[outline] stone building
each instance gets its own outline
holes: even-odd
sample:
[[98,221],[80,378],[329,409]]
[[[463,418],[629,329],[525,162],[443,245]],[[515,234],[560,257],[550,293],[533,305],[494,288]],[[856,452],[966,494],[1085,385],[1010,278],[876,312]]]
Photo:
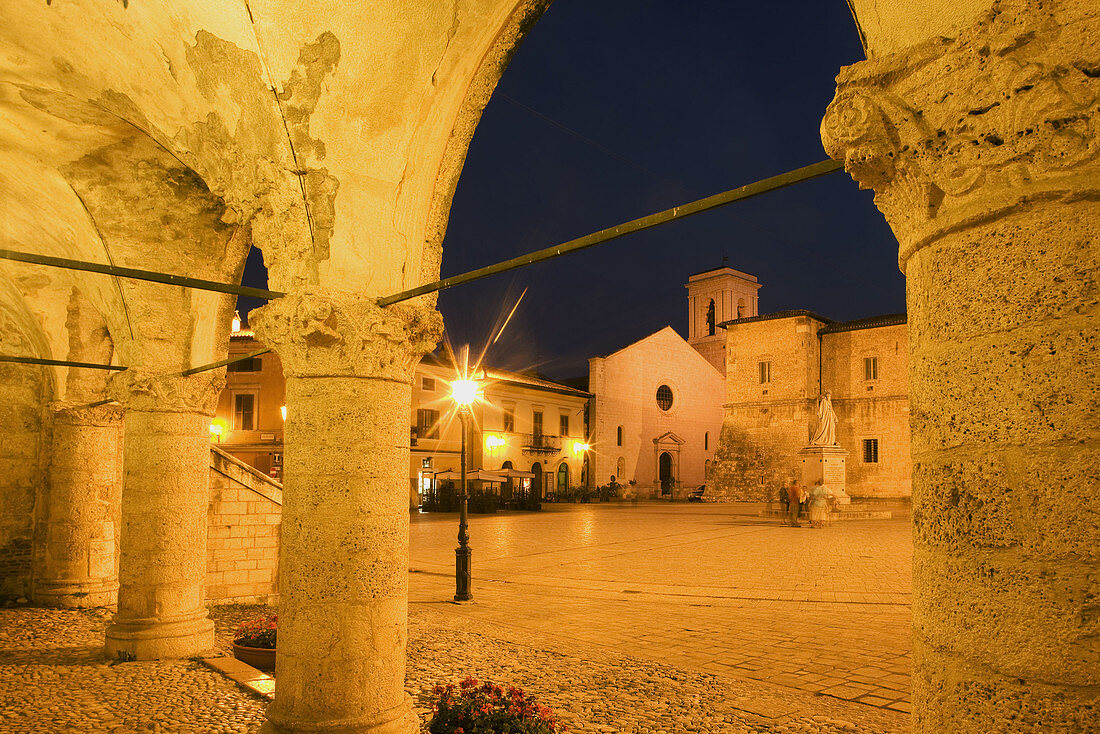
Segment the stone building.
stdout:
[[[468,442],[468,469],[498,470],[504,468],[535,475],[514,480],[535,490],[538,497],[586,485],[586,453],[582,446],[588,443],[587,409],[590,393],[530,375],[485,366],[473,377],[482,383],[482,399],[472,406]],[[218,447],[262,473],[279,480],[283,472],[286,383],[277,353],[269,352],[230,365],[211,427],[212,438]],[[409,507],[419,507],[424,493],[432,487],[435,472],[458,471],[461,436],[449,386],[455,375],[453,366],[430,354],[415,369],[410,410]],[[230,356],[248,355],[264,349],[250,329],[230,333]]]
[[703,484],[716,447],[722,421],[723,378],[716,368],[669,326],[608,356],[589,359],[589,389],[595,397],[593,448],[596,481],[603,485],[614,475],[628,496],[682,498],[691,490]]
[[[437,345],[442,326],[433,295],[382,306],[378,299],[437,279],[450,203],[478,117],[515,49],[549,3],[541,0],[382,3],[62,2],[8,0],[0,5],[0,79],[5,81],[0,122],[0,245],[25,253],[238,283],[250,247],[262,249],[273,300],[249,316],[259,338],[279,354],[287,382],[280,585],[279,690],[266,715],[275,732],[408,734],[418,725],[406,690],[409,416],[415,365]],[[820,130],[825,149],[873,198],[897,237],[899,266],[906,275],[914,540],[913,607],[913,729],[916,734],[1094,730],[1098,706],[1097,513],[1088,511],[1100,446],[1097,270],[1100,211],[1100,10],[1092,0],[850,0],[867,58],[841,70]],[[5,593],[27,588],[42,603],[87,604],[83,589],[117,587],[117,611],[104,636],[106,654],[122,659],[188,658],[212,646],[213,626],[204,607],[209,509],[210,423],[222,385],[222,370],[194,371],[225,359],[233,303],[224,292],[7,261],[0,269],[0,326],[5,356],[104,364],[125,369],[110,377],[72,366],[9,364],[0,369],[0,415],[11,428],[0,441],[0,565]]]
[[899,498],[911,496],[908,391],[907,387],[908,347],[906,319],[903,314],[838,323],[807,311],[786,311],[723,322],[727,337],[727,369],[724,423],[710,486],[716,496],[741,500],[770,501],[789,479],[801,476],[799,451],[809,443],[818,422],[815,413],[818,394],[829,391],[837,418],[837,444],[846,451],[846,491],[853,497]]

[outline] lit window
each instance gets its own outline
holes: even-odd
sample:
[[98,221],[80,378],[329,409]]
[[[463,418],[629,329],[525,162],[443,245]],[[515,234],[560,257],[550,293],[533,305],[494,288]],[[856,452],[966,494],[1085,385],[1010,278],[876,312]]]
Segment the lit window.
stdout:
[[667,411],[673,406],[673,394],[671,388],[667,385],[662,385],[658,387],[656,394],[656,401],[659,408],[663,411]]
[[878,439],[863,439],[862,443],[863,447],[863,463],[878,463],[879,459],[879,450]]
[[865,357],[863,361],[864,365],[864,380],[869,381],[878,379],[877,368],[877,357]]
[[560,435],[564,437],[569,435],[569,415],[563,414],[560,417]]
[[234,399],[235,421],[235,430],[254,430],[254,418],[255,396],[251,394],[237,394]]
[[439,439],[439,411],[430,409],[417,409],[417,438],[434,439]]
[[759,380],[760,384],[770,384],[771,380],[771,361],[763,361],[758,363],[759,371]]
[[434,378],[422,377],[421,389],[426,392],[431,392],[435,391],[436,387],[436,382]]

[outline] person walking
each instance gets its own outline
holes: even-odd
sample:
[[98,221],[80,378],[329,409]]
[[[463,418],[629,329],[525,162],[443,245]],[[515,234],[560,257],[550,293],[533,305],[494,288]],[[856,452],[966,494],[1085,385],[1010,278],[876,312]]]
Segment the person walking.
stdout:
[[[789,524],[788,520],[789,510],[789,499],[787,486],[781,486],[778,491],[779,501],[781,508],[781,525],[785,526]],[[792,484],[795,480],[791,480]]]
[[825,526],[826,506],[828,493],[821,479],[818,479],[809,494],[809,511],[810,523],[812,528],[821,528]]
[[793,527],[802,527],[798,521],[799,515],[800,496],[803,492],[800,483],[793,479],[787,490],[788,498],[788,513],[789,525]]

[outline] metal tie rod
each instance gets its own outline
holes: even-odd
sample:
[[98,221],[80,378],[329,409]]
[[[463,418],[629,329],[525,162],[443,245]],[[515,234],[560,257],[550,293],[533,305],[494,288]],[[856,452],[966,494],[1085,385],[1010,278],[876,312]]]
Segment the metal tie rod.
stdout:
[[479,269],[430,283],[389,296],[378,299],[378,306],[386,306],[437,291],[589,248],[621,237],[751,197],[842,170],[844,162],[828,159],[715,195],[620,224],[576,239]]
[[4,259],[52,267],[106,274],[114,276],[180,286],[193,289],[214,291],[271,300],[284,296],[285,293],[270,290],[197,279],[183,276],[83,261],[74,260],[0,249],[0,259]]
[[73,367],[93,369],[123,371],[128,367],[117,365],[109,365],[97,363],[91,363],[38,358],[0,355],[0,362],[40,365],[59,366]]
[[[8,356],[0,355],[0,362],[8,362],[25,364],[108,370],[124,371],[129,368],[125,366],[101,364],[28,357]],[[175,373],[169,373],[172,375],[187,376],[211,370],[256,357],[270,352],[270,349],[263,349],[223,360],[191,368]]]
[[[576,239],[479,269],[426,284],[378,299],[377,304],[383,307],[413,298],[592,247],[632,233],[641,231],[725,205],[841,170],[843,162],[828,159],[715,195],[620,224]],[[170,274],[0,249],[0,258],[27,263],[105,274],[121,277],[271,300],[285,296],[283,292],[204,280]]]

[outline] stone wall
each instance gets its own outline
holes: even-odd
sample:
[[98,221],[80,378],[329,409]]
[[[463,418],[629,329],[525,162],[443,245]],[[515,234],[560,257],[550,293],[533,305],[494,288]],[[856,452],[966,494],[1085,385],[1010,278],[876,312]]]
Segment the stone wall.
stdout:
[[[908,326],[903,323],[888,326],[863,328],[824,334],[822,338],[822,388],[831,391],[834,409],[838,417],[837,438],[839,445],[850,452],[846,464],[848,493],[857,497],[911,497],[911,463],[910,452],[908,383]],[[864,462],[863,443],[864,439],[877,439],[878,462]],[[863,361],[871,356],[877,358],[877,378],[867,380]]]
[[[817,424],[816,397],[821,390],[830,390],[837,419],[837,443],[850,452],[846,462],[847,492],[856,497],[909,497],[911,493],[907,373],[907,327],[901,315],[837,325],[803,310],[743,319],[727,324],[727,366],[725,417],[712,479],[715,497],[743,501],[773,501],[780,486],[800,474],[798,451],[808,443]],[[864,462],[863,440],[877,439],[878,462]],[[868,356],[877,358],[877,376],[866,380],[864,361]],[[770,363],[769,382],[761,382],[760,362]]]
[[209,512],[208,559],[206,582],[207,601],[260,602],[270,603],[276,601],[278,592],[277,577],[280,526],[282,511],[282,488],[280,484],[217,448],[211,447],[211,488]]
[[43,387],[42,369],[23,365],[0,364],[0,491],[0,597],[29,597],[31,592],[32,540],[34,521],[35,497],[44,482],[44,470],[41,445],[43,427],[41,398]]
[[[818,392],[818,331],[827,322],[807,312],[787,312],[781,314],[744,319],[727,324],[727,365],[725,417],[711,482],[713,494],[723,499],[741,501],[770,501],[775,499],[778,488],[800,473],[798,451],[808,443],[815,398]],[[761,382],[760,362],[770,363],[769,381]]]

